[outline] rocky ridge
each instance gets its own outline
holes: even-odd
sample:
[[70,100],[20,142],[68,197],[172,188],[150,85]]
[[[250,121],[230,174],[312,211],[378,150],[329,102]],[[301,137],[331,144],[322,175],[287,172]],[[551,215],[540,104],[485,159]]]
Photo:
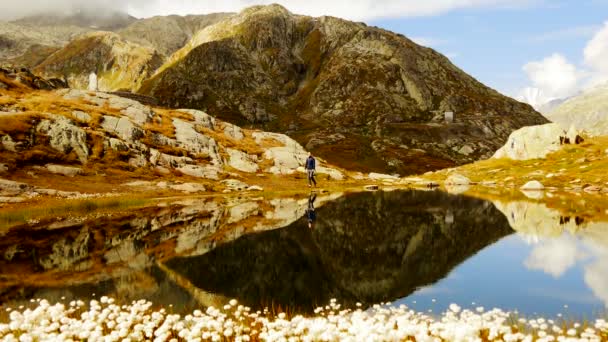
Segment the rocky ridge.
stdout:
[[543,114],[551,121],[560,124],[565,130],[572,126],[584,131],[588,134],[597,136],[604,135],[608,135],[608,83],[585,91],[573,97],[566,100],[551,110]]
[[[69,177],[105,174],[121,175],[122,173],[161,177],[169,175],[207,182],[203,187],[188,183],[157,185],[157,187],[189,192],[226,190],[231,191],[263,190],[237,180],[244,178],[269,175],[292,175],[304,171],[301,166],[308,153],[301,145],[285,135],[244,129],[217,119],[204,112],[196,110],[168,110],[147,106],[133,100],[101,92],[89,92],[71,89],[64,89],[46,93],[32,93],[6,95],[6,104],[0,106],[0,154],[2,162],[0,170],[4,175],[52,173]],[[319,160],[318,172],[336,180],[342,180],[347,176],[341,171],[324,164]],[[22,188],[20,194],[27,195],[30,189]],[[0,186],[0,195],[8,190]]]

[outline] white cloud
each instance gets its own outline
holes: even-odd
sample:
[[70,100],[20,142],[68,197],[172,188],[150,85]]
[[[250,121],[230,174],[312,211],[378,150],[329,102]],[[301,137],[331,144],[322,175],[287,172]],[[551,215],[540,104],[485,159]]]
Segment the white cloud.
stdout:
[[608,21],[602,27],[587,44],[584,50],[584,59],[587,66],[592,69],[591,84],[592,85],[608,80]]
[[[576,66],[568,61],[563,55],[556,53],[540,61],[533,61],[524,65],[523,69],[532,85],[521,90],[517,98],[529,103],[534,106],[538,106],[556,98],[565,98],[573,95],[578,92],[608,81],[608,22],[604,22],[603,26],[597,28],[593,36],[587,43],[583,51],[584,65]],[[591,26],[577,28],[547,35],[543,39],[552,39],[565,34],[582,34]],[[536,92],[541,96],[535,97],[525,96]]]
[[[190,0],[104,0],[104,4],[109,4],[106,8],[127,9],[129,13],[138,17],[147,17],[155,15],[180,14],[202,14],[216,12],[237,12],[245,7],[260,4],[280,3],[295,13],[317,16],[328,15],[354,20],[367,20],[379,18],[388,18],[436,15],[454,10],[472,8],[489,8],[493,7],[510,8],[524,7],[538,3],[543,0],[428,0],[424,1],[414,0],[317,0],[234,0],[212,1]],[[26,0],[14,1],[2,0],[2,12],[0,18],[13,18],[33,13],[44,13],[49,10],[68,7],[85,7],[90,8],[92,4],[101,2],[86,0]]]
[[570,268],[576,264],[580,260],[585,257],[577,249],[576,239],[573,236],[563,235],[558,238],[547,240],[535,247],[524,263],[528,269],[536,270],[540,270],[557,278],[564,274]]
[[574,93],[577,89],[578,83],[582,76],[582,73],[562,55],[556,53],[540,61],[535,61],[527,63],[523,68],[531,82],[534,88],[538,88],[541,94],[548,99],[565,97]]

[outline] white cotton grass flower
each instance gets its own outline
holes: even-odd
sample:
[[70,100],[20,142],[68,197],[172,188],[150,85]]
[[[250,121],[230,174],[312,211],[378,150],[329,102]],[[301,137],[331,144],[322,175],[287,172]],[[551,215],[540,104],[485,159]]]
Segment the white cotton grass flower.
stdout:
[[389,303],[381,303],[363,311],[361,302],[354,305],[357,309],[342,309],[337,300],[333,299],[326,306],[315,309],[315,315],[308,317],[297,315],[291,317],[283,312],[276,315],[270,314],[268,309],[254,312],[234,299],[228,302],[224,311],[210,306],[204,310],[198,309],[184,315],[170,314],[164,309],[152,310],[152,303],[142,300],[132,302],[128,305],[117,305],[112,297],[103,296],[96,300],[91,300],[89,304],[71,301],[68,305],[58,304],[50,305],[48,301],[36,300],[32,308],[5,311],[9,322],[0,323],[0,341],[57,340],[126,341],[154,340],[165,341],[241,341],[262,340],[285,341],[373,341],[378,340],[401,341],[405,340],[428,341],[460,341],[479,340],[482,331],[485,340],[524,341],[588,340],[593,341],[605,339],[608,332],[608,325],[605,320],[599,319],[588,325],[577,323],[570,324],[565,332],[551,320],[540,318],[530,319],[520,318],[512,325],[517,314],[496,309],[486,311],[481,307],[469,310],[454,303],[441,315],[433,316],[411,310],[405,305],[393,306]]

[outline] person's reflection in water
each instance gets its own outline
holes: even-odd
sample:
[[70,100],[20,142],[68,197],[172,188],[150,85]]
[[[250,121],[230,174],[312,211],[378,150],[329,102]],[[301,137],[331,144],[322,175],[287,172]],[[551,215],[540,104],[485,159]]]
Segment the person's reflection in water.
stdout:
[[308,221],[308,227],[313,230],[316,219],[316,214],[314,204],[317,195],[313,192],[311,192],[309,196],[308,202],[308,206],[306,212],[307,217]]

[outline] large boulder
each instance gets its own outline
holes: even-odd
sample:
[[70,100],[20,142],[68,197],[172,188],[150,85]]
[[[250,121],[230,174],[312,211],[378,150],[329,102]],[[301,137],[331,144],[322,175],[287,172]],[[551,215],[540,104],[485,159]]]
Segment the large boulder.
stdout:
[[516,160],[523,160],[543,158],[550,153],[556,151],[560,148],[560,137],[564,137],[568,138],[570,142],[574,143],[576,139],[577,133],[576,129],[571,128],[567,131],[560,125],[555,123],[541,125],[524,127],[514,132],[510,135],[506,144],[494,153],[493,158],[508,158]]
[[273,166],[264,171],[276,174],[289,174],[294,173],[299,166],[303,165],[308,155],[307,151],[297,142],[285,135],[276,133],[264,132],[254,132],[252,135],[258,145],[264,146],[265,140],[273,140],[283,145],[266,148],[264,152],[264,158],[269,159],[273,161]]

